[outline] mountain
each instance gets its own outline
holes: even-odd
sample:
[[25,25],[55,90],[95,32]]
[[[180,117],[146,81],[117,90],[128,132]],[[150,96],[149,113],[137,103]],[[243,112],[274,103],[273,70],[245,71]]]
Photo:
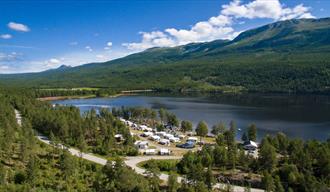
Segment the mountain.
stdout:
[[40,87],[108,87],[114,89],[152,89],[222,91],[231,90],[245,90],[263,92],[329,92],[330,88],[330,17],[320,19],[296,19],[277,22],[243,32],[233,40],[219,40],[202,43],[195,43],[169,48],[156,47],[118,59],[102,63],[93,63],[71,68],[63,68],[66,70],[55,70],[38,73],[4,75],[0,75],[0,83],[4,85],[17,86]]
[[69,65],[62,65],[57,68],[47,70],[44,72],[49,71],[47,72],[60,71],[64,71],[69,69],[73,67]]

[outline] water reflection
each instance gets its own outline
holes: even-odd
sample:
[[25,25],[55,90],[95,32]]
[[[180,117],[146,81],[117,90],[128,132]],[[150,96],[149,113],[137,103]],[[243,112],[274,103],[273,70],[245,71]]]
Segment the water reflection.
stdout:
[[[209,127],[221,121],[227,124],[232,120],[236,122],[238,127],[244,131],[249,124],[256,123],[259,131],[257,135],[273,134],[279,131],[286,133],[289,137],[297,137],[305,139],[313,139],[326,140],[330,135],[330,96],[308,95],[267,95],[253,94],[231,95],[173,95],[149,94],[145,95],[126,96],[115,98],[71,99],[73,100],[56,101],[55,103],[70,105],[74,105],[85,111],[92,108],[130,106],[138,106],[149,107],[154,109],[165,108],[175,113],[180,119],[191,120],[195,126],[201,120],[205,120],[209,125]],[[240,138],[241,132],[239,132],[237,137]]]

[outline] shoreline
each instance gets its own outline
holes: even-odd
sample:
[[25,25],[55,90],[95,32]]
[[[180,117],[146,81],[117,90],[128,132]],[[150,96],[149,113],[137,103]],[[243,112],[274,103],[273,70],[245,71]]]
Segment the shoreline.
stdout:
[[87,95],[85,96],[59,96],[49,97],[45,97],[37,98],[37,100],[42,101],[56,101],[60,100],[75,99],[80,99],[97,98],[116,98],[121,96],[134,95],[136,94],[130,93],[120,93],[118,94],[106,96]]

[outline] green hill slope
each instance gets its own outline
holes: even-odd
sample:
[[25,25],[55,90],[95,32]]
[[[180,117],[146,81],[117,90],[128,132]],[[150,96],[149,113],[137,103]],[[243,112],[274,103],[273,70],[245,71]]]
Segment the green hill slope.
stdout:
[[34,74],[0,75],[1,84],[13,86],[54,87],[108,87],[116,89],[162,89],[220,91],[234,88],[234,90],[246,89],[250,91],[271,92],[328,92],[330,88],[330,17],[321,19],[308,19],[292,20],[277,22],[244,32],[232,41],[219,40],[205,43],[196,43],[170,48],[153,48],[115,60],[103,63],[88,64],[63,70],[52,70]]

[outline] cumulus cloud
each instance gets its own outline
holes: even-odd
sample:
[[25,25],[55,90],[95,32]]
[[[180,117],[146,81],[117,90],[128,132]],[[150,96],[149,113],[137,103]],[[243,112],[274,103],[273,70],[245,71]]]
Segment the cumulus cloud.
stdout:
[[[5,65],[0,65],[0,70],[7,70],[9,69],[9,66]],[[0,71],[1,72],[3,71]]]
[[90,46],[86,46],[85,49],[86,49],[90,52],[94,51],[93,50]]
[[47,67],[52,68],[50,67],[54,67],[60,64],[61,62],[62,61],[56,58],[52,58],[48,60],[47,60],[44,62],[46,66]]
[[14,22],[10,22],[9,24],[8,22],[8,27],[13,30],[22,32],[26,32],[30,31],[29,27],[26,25],[19,23]]
[[6,53],[1,53],[0,51],[0,62],[13,62],[22,60],[22,54],[16,52]]
[[279,0],[255,0],[246,4],[242,4],[240,0],[235,0],[227,5],[222,6],[221,14],[228,16],[231,16],[237,18],[246,18],[250,19],[259,18],[270,18],[276,20],[284,20],[296,18],[315,18],[310,12],[310,7],[305,7],[302,3],[292,8],[285,7],[285,5],[281,4]]
[[126,47],[130,50],[143,50],[152,47],[157,47],[172,46],[176,45],[176,44],[173,39],[164,33],[159,31],[154,31],[149,33],[147,32],[140,32],[140,33],[142,36],[142,42],[138,43],[123,43],[122,45]]
[[11,39],[12,37],[12,35],[8,34],[2,34],[1,36],[0,34],[0,38],[5,39]]
[[106,47],[105,45],[104,50],[110,50],[113,44],[113,43],[109,41],[108,43],[107,41]]
[[201,42],[210,41],[218,39],[233,39],[241,32],[234,29],[234,25],[245,21],[239,19],[252,19],[263,18],[272,19],[276,21],[297,18],[315,18],[310,12],[310,8],[300,4],[292,8],[287,7],[278,0],[254,0],[244,4],[239,0],[234,0],[227,4],[223,5],[219,15],[212,17],[205,21],[198,22],[188,29],[184,29],[168,28],[163,31],[141,32],[142,40],[139,42],[125,43],[121,44],[128,49],[134,51],[139,51],[154,47],[168,47],[186,44],[193,42]]

